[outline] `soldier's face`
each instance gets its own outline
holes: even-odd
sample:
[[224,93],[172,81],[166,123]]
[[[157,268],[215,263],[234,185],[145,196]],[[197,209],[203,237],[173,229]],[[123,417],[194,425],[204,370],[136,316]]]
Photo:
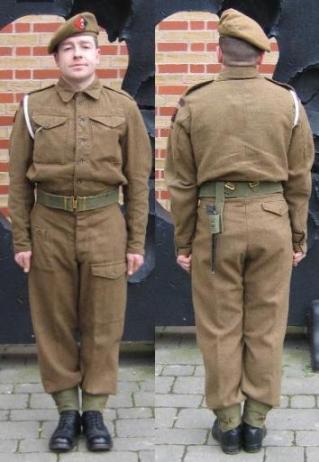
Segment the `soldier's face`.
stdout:
[[57,65],[60,69],[63,77],[64,77],[71,82],[84,82],[91,79],[94,75],[98,64],[100,60],[100,51],[97,47],[93,36],[87,35],[80,35],[66,38],[59,46],[57,51],[54,56]]

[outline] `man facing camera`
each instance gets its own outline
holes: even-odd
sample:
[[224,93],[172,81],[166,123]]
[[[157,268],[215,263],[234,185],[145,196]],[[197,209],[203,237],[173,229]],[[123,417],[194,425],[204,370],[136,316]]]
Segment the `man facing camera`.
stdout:
[[[37,345],[40,370],[45,391],[51,394],[55,401],[60,415],[59,423],[50,440],[50,449],[54,451],[67,451],[73,448],[82,426],[90,451],[109,450],[113,443],[101,416],[109,395],[116,393],[119,347],[123,329],[126,303],[127,277],[137,271],[143,263],[145,233],[148,213],[148,180],[151,158],[150,144],[141,115],[133,99],[126,93],[103,85],[95,76],[100,54],[97,38],[100,30],[95,17],[92,13],[81,13],[66,21],[52,38],[48,48],[61,72],[61,77],[55,85],[33,92],[26,97],[16,116],[11,138],[10,159],[10,187],[9,206],[12,224],[15,260],[28,274],[29,290],[32,320]],[[120,188],[122,186],[127,213],[124,219],[118,202]],[[79,398],[79,390],[81,394],[82,409]]]
[[206,401],[217,417],[212,430],[214,438],[219,441],[224,453],[237,454],[242,447],[249,452],[259,452],[266,431],[265,426],[266,415],[273,406],[279,406],[282,350],[287,321],[289,288],[292,266],[296,266],[306,255],[306,241],[308,204],[311,188],[311,168],[314,156],[313,138],[305,112],[292,88],[261,76],[258,71],[264,52],[270,50],[270,43],[260,26],[250,18],[230,8],[222,14],[219,25],[220,38],[218,56],[223,68],[215,81],[203,82],[190,88],[181,100],[173,122],[169,138],[166,178],[171,197],[172,214],[175,224],[175,239],[177,250],[177,263],[187,271],[191,271],[193,297],[198,343],[203,355],[206,374]]

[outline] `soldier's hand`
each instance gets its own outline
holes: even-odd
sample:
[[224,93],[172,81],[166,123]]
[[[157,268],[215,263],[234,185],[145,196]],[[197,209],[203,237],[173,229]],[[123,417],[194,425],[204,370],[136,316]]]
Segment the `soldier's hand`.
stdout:
[[305,258],[306,255],[302,252],[294,252],[293,255],[293,266],[296,267],[300,262],[303,258]]
[[127,253],[127,272],[128,276],[130,276],[137,272],[139,268],[143,265],[144,261],[144,257],[141,255],[137,254]]
[[14,258],[16,263],[22,268],[25,273],[28,273],[30,270],[31,264],[31,260],[32,252],[30,251],[25,251],[23,252],[19,252],[15,254]]
[[179,255],[177,258],[177,264],[183,269],[188,272],[190,272],[191,268],[192,255],[187,256],[183,255]]

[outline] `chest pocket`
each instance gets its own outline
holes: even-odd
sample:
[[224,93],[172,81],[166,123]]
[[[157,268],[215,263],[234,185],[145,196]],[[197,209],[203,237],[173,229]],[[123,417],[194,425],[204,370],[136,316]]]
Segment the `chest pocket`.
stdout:
[[114,115],[106,115],[104,116],[94,115],[90,116],[91,132],[92,146],[91,157],[92,161],[107,162],[119,164],[122,163],[122,154],[120,141],[125,132],[125,117]]
[[41,163],[54,163],[61,164],[65,163],[65,144],[68,137],[68,116],[55,116],[35,114],[32,117],[35,127],[34,149],[33,158],[34,162]]

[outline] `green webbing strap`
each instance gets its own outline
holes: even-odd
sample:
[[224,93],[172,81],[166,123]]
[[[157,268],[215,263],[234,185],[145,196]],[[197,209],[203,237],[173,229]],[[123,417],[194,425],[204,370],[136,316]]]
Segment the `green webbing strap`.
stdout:
[[119,194],[118,189],[110,190],[104,192],[93,196],[62,196],[48,193],[39,189],[37,191],[37,202],[40,204],[50,208],[60,209],[65,211],[74,212],[78,212],[97,209],[97,208],[101,208],[117,202],[118,202],[119,198]]
[[199,192],[199,197],[217,197],[217,189],[221,187],[219,184],[224,184],[224,196],[227,198],[253,197],[257,196],[270,194],[274,193],[283,192],[282,182],[255,182],[241,181],[236,182],[226,181],[223,182],[215,181],[204,182],[200,187]]
[[224,182],[216,182],[216,207],[218,211],[220,218],[220,233],[224,232],[223,231],[223,213],[225,198],[225,193]]

